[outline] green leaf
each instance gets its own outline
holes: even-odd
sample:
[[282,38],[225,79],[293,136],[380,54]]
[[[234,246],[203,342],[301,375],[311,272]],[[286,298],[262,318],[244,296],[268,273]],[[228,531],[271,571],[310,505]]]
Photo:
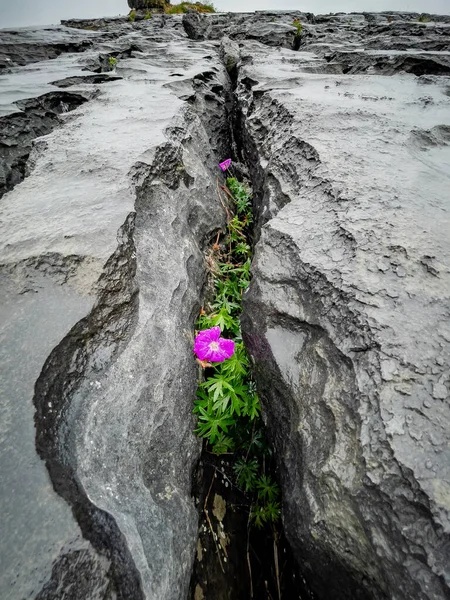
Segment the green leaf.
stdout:
[[224,375],[227,379],[235,384],[239,385],[247,373],[249,366],[249,360],[244,346],[242,342],[235,344],[235,351],[233,355],[219,367],[220,369],[220,373]]
[[199,410],[199,406],[206,410],[210,404],[210,400],[207,394],[200,388],[197,391],[197,397],[195,401],[194,402],[194,407],[193,412],[198,415]]
[[242,256],[247,257],[250,255],[251,249],[250,245],[244,242],[239,242],[236,246],[234,251],[237,255],[241,255]]
[[258,492],[258,499],[263,501],[274,502],[279,496],[280,491],[278,486],[269,476],[263,475],[257,481],[256,485]]
[[202,314],[204,315],[200,315],[196,322],[195,327],[196,330],[200,331],[202,330],[211,328],[213,326],[212,319],[210,315]]
[[268,521],[275,522],[279,520],[281,512],[280,505],[278,502],[270,502],[265,505],[264,510],[266,521]]
[[251,512],[251,519],[257,528],[262,528],[266,523],[271,522],[275,522],[279,520],[280,516],[280,507],[279,503],[275,502],[270,502],[264,505],[257,504],[252,507]]
[[211,444],[214,444],[220,434],[220,429],[223,432],[228,433],[228,427],[229,427],[235,424],[235,420],[226,414],[218,415],[210,410],[206,411],[203,407],[199,406],[198,410],[199,418],[198,428],[195,431],[199,436],[208,439]]
[[211,326],[219,326],[222,332],[226,330],[234,330],[236,326],[236,320],[232,317],[227,309],[228,307],[223,305],[217,314],[211,317]]
[[228,453],[233,451],[235,446],[234,441],[230,436],[226,436],[222,433],[220,433],[217,439],[212,447],[212,452],[218,455]]
[[246,394],[243,405],[243,414],[253,420],[259,417],[260,411],[260,403],[257,394],[252,393],[250,394]]
[[241,459],[235,463],[234,469],[237,476],[237,483],[239,487],[243,488],[246,492],[255,491],[256,487],[257,478],[257,474],[259,467],[258,462],[255,458],[248,461]]

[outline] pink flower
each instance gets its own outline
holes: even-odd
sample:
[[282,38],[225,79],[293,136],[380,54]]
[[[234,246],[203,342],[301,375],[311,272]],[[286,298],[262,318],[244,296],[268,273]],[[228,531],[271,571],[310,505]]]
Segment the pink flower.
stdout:
[[222,362],[231,357],[234,352],[234,341],[227,339],[220,338],[221,332],[220,327],[216,326],[199,332],[195,339],[194,351],[198,358],[202,361]]
[[219,166],[224,173],[231,165],[231,159],[226,159],[226,160],[220,163],[219,162]]

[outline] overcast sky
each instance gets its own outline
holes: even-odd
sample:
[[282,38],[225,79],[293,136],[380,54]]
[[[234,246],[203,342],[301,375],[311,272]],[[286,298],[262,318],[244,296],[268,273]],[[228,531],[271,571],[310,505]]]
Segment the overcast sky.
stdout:
[[[72,18],[95,17],[110,16],[128,13],[129,9],[126,0],[0,0],[0,28],[34,25],[57,24],[61,19]],[[240,0],[214,0],[215,7],[223,11],[247,11],[273,9],[279,10],[286,9],[308,11],[318,14],[322,13],[335,12],[398,10],[446,14],[450,14],[450,0],[248,0],[244,2]]]

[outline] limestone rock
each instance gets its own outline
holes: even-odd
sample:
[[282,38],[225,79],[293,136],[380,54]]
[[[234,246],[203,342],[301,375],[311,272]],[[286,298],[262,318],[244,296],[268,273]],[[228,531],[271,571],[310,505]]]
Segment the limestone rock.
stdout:
[[[123,17],[69,21],[65,27],[3,32],[0,44],[1,183],[5,192],[0,205],[1,424],[0,431],[2,525],[0,597],[59,600],[62,590],[81,600],[176,600],[186,597],[195,545],[198,511],[191,496],[191,474],[200,452],[191,411],[198,373],[191,349],[194,320],[202,301],[206,248],[224,225],[224,211],[217,199],[217,162],[232,155],[238,173],[248,173],[254,188],[256,252],[242,330],[253,356],[266,420],[278,457],[283,494],[285,530],[318,600],[390,599],[445,600],[450,594],[449,320],[448,170],[449,134],[449,17],[430,15],[428,23],[419,21],[419,15],[393,12],[322,15],[282,11],[184,16],[156,15],[145,21],[143,10],[133,24]],[[148,10],[153,7],[132,2],[132,8]],[[303,23],[298,37],[294,19]]]
[[27,64],[55,58],[65,53],[83,52],[90,48],[97,35],[91,31],[85,31],[75,32],[60,26],[49,26],[36,29],[25,28],[18,30],[2,29],[0,40],[0,73],[16,66],[23,66]]
[[[54,96],[22,101],[24,119],[30,106],[50,115],[48,102],[77,94],[89,100],[68,114],[61,112],[59,127],[35,142],[27,168],[28,176],[1,199],[1,393],[2,520],[0,597],[7,600],[25,597],[58,600],[62,589],[74,598],[98,600],[153,598],[171,600],[186,597],[196,540],[198,513],[191,495],[191,473],[198,459],[200,444],[195,435],[191,401],[197,385],[197,366],[192,353],[193,322],[201,304],[205,272],[204,250],[215,232],[224,225],[224,212],[216,196],[216,154],[229,140],[224,101],[227,83],[225,70],[207,48],[190,51],[183,36],[175,40],[170,27],[163,33],[157,20],[145,26],[155,34],[139,36],[139,58],[130,56],[137,46],[137,34],[100,44],[82,55],[65,56],[8,76],[9,87],[20,96],[33,89],[33,82],[62,80],[81,75],[80,66],[93,64],[96,55],[122,54],[116,70],[127,77],[118,81],[74,80],[70,93],[46,84]],[[178,57],[183,56],[183,84],[192,103],[181,100],[172,74]]]
[[239,44],[226,36],[224,36],[221,41],[219,49],[219,56],[227,71],[229,73],[235,72],[240,57]]
[[209,19],[208,19],[197,11],[193,10],[189,10],[183,15],[182,20],[183,26],[189,38],[195,40],[204,40],[207,34]]
[[[251,169],[258,223],[253,275],[242,323],[245,340],[253,357],[266,420],[278,456],[284,499],[284,527],[319,598],[353,598],[443,600],[450,594],[450,448],[448,391],[450,351],[449,306],[450,273],[449,216],[447,204],[448,154],[448,77],[403,75],[404,66],[385,49],[375,52],[358,49],[333,51],[331,62],[318,41],[324,32],[320,23],[299,53],[242,42],[237,94],[243,155]],[[418,72],[442,73],[448,56],[417,51]],[[357,78],[345,74],[344,62],[363,65],[374,76]],[[341,44],[346,39],[345,22],[335,26]],[[366,29],[366,18],[351,17]],[[439,36],[438,27],[431,27],[430,37]]]
[[21,110],[0,118],[0,144],[3,148],[0,152],[0,198],[9,190],[22,181],[26,172],[26,164],[32,148],[33,140],[49,133],[60,123],[59,115],[75,109],[89,99],[89,94],[64,92],[50,92],[38,98],[19,101],[15,104]]
[[268,46],[282,46],[288,48],[293,48],[296,32],[296,28],[292,25],[292,21],[300,16],[307,20],[306,13],[295,12],[295,13],[272,12],[240,13],[200,14],[193,11],[186,13],[183,17],[183,25],[188,36],[192,39],[197,40],[201,39],[220,40],[224,35],[234,40],[255,39]]

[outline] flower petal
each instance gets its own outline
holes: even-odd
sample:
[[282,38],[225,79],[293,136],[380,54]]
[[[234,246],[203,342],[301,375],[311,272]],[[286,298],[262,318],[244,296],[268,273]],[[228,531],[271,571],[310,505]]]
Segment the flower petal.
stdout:
[[197,341],[198,340],[205,340],[210,341],[210,329],[206,329],[208,330],[203,330],[199,332],[195,339],[196,343]]
[[225,339],[220,339],[219,342],[219,347],[223,354],[225,358],[223,359],[225,360],[229,358],[233,355],[235,348],[235,343],[233,340]]
[[215,326],[205,331],[209,331],[210,341],[213,341],[218,342],[221,334],[221,330],[219,326]]
[[211,350],[211,352],[209,360],[213,362],[223,362],[225,359],[225,357],[223,353],[220,349],[215,350]]
[[194,349],[195,354],[197,355],[200,360],[206,360],[209,358],[210,352],[210,341],[207,339],[199,339],[197,338],[195,342]]

